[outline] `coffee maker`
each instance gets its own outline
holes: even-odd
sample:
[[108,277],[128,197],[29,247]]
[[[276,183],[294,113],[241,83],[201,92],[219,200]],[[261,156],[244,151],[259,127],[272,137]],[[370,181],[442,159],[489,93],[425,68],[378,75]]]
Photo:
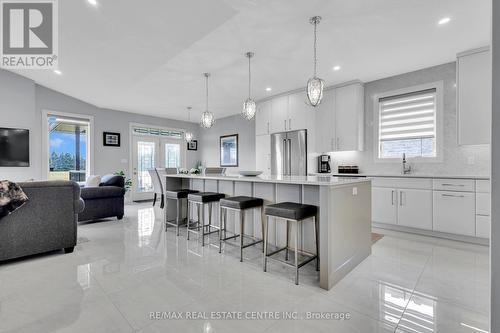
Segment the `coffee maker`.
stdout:
[[323,155],[319,155],[318,158],[318,173],[329,173],[331,172],[331,168],[330,165],[331,159],[330,155],[325,155],[327,154]]

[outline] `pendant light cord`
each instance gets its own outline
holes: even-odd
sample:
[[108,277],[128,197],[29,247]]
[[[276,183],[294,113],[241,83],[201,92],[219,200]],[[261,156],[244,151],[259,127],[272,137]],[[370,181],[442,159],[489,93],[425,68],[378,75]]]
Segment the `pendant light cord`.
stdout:
[[315,19],[314,24],[314,77],[316,77],[317,71],[317,22]]
[[249,71],[248,80],[248,97],[250,100],[251,94],[251,66],[250,61],[251,63],[251,58],[249,55],[248,60],[248,73]]
[[206,111],[208,111],[208,102],[209,94],[209,90],[208,83],[209,85],[208,79],[208,75],[209,77],[208,73],[205,74],[206,80]]

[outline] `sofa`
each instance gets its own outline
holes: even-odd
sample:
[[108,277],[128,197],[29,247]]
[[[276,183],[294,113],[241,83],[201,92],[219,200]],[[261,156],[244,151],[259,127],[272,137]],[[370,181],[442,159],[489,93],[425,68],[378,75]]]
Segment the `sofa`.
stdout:
[[124,215],[124,206],[125,184],[124,177],[115,175],[106,175],[101,178],[101,182],[98,187],[87,187],[83,185],[81,187],[81,197],[85,203],[85,209],[78,216],[78,221],[87,221],[113,217],[117,217],[118,221],[122,219]]
[[39,181],[18,183],[28,197],[28,202],[0,220],[0,261],[62,249],[67,253],[73,252],[77,239],[77,224],[78,214],[84,210],[84,203],[80,196],[80,187],[76,182],[68,181]]

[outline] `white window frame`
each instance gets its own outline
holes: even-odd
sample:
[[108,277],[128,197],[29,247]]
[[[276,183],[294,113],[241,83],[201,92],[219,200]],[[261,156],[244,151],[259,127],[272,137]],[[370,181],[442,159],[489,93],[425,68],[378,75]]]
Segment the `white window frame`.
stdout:
[[94,143],[94,116],[90,115],[65,112],[43,109],[42,112],[42,156],[42,180],[48,180],[49,172],[49,148],[48,117],[50,116],[74,118],[78,118],[89,122],[89,127],[88,136],[86,170],[88,175],[94,175],[94,154],[95,150]]
[[432,89],[436,89],[436,123],[435,127],[436,133],[435,141],[436,149],[436,156],[432,157],[424,157],[420,156],[416,157],[407,156],[407,160],[416,163],[439,163],[443,161],[443,143],[444,139],[443,134],[443,116],[444,112],[443,91],[443,80],[434,82],[423,84],[377,94],[373,96],[373,115],[374,119],[373,124],[373,154],[375,163],[400,163],[402,158],[379,158],[380,143],[379,140],[380,135],[379,131],[380,115],[379,103],[380,99],[395,96],[422,91]]

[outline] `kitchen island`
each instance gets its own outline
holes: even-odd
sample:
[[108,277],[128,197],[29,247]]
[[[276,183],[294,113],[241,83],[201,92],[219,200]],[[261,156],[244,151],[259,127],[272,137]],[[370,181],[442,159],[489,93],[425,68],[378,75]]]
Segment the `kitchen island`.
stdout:
[[[320,269],[319,286],[328,290],[339,281],[371,253],[371,178],[341,178],[326,176],[269,176],[247,177],[227,175],[216,176],[174,174],[166,176],[166,190],[172,189],[187,188],[200,191],[224,193],[228,196],[244,195],[262,198],[265,205],[287,201],[315,205],[319,207]],[[284,246],[286,241],[285,220],[270,219],[269,230],[269,245]],[[310,253],[315,253],[315,240],[313,223],[302,223],[301,237],[298,244],[299,250]],[[244,234],[260,239],[262,234],[260,219],[257,210],[246,212],[245,220],[255,223],[246,223]],[[176,204],[170,201],[166,205],[167,219],[174,219],[176,214]],[[228,214],[228,229],[239,233],[237,222],[234,215]],[[218,210],[214,209],[212,220],[218,223]],[[292,240],[291,247],[296,247]],[[197,215],[189,214],[195,219]]]

